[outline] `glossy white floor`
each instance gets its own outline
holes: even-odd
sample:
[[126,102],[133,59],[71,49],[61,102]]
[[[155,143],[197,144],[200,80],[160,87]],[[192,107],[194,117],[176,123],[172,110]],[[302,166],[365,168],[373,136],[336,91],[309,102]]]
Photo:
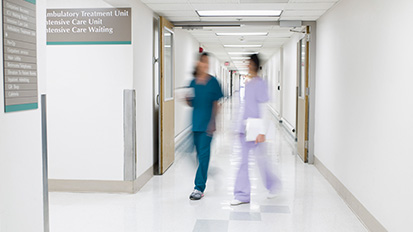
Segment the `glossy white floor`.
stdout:
[[239,101],[229,100],[222,107],[219,123],[219,130],[214,137],[208,184],[204,199],[197,201],[190,201],[188,197],[192,190],[196,166],[195,154],[183,145],[177,152],[175,162],[165,175],[154,177],[135,195],[119,194],[92,194],[50,193],[50,220],[52,232],[116,232],[161,231],[181,232],[190,231],[209,231],[213,232],[228,231],[245,232],[258,231],[299,231],[330,232],[341,231],[346,232],[367,231],[358,219],[314,166],[305,164],[295,154],[295,146],[291,137],[277,124],[276,139],[269,143],[268,155],[274,169],[284,184],[278,198],[268,199],[253,159],[250,164],[252,191],[251,204],[232,207],[229,203],[232,199],[235,174],[238,168],[240,147],[233,130],[235,118],[239,115]]

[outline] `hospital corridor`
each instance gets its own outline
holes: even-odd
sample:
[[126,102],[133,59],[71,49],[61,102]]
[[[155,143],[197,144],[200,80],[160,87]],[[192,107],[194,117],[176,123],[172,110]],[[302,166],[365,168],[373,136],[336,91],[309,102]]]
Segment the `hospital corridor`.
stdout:
[[2,0],[1,36],[0,124],[0,232],[313,232],[412,232],[413,228],[410,218],[413,214],[413,154],[411,145],[413,126],[412,76],[413,53],[411,24],[413,0]]

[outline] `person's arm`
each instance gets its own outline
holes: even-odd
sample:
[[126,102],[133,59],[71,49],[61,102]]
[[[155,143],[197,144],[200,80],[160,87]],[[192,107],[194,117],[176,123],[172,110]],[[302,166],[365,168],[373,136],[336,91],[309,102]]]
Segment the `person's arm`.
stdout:
[[194,81],[191,81],[191,82],[188,88],[186,89],[188,90],[185,97],[186,102],[188,106],[193,107],[193,100],[195,96],[195,90]]
[[216,117],[218,113],[220,107],[218,103],[219,99],[221,99],[223,96],[222,90],[220,85],[218,81],[214,78],[212,77],[215,82],[214,85],[214,100],[213,102],[211,119],[207,130],[208,134],[212,135],[216,130]]
[[219,109],[218,101],[214,101],[213,103],[211,119],[208,126],[207,133],[211,135],[216,131],[216,117],[218,113]]
[[268,89],[266,84],[263,80],[263,82],[261,82],[261,91],[259,91],[258,104],[261,121],[261,124],[260,133],[257,137],[255,143],[261,143],[266,141],[266,136],[269,126],[269,117],[267,109],[267,103],[269,99],[268,93]]

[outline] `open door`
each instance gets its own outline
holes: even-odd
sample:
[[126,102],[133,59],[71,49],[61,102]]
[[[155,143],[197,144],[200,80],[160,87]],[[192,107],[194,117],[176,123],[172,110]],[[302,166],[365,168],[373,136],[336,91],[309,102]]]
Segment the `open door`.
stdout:
[[174,137],[175,139],[174,124],[174,108],[175,104],[174,95],[174,46],[173,39],[174,41],[173,24],[162,17],[160,17],[161,52],[160,61],[161,70],[160,91],[160,146],[159,169],[159,174],[163,174],[171,166],[174,161],[175,155],[175,144]]
[[160,18],[155,16],[153,19],[153,88],[153,93],[154,91],[153,100],[153,142],[154,140],[153,149],[153,156],[154,174],[156,175],[160,174],[160,161],[159,163],[160,155],[160,96],[160,67],[161,69],[160,62]]
[[305,30],[306,30],[305,37],[299,41],[297,46],[298,50],[298,55],[297,90],[297,123],[296,128],[297,148],[297,152],[304,162],[308,162],[308,132],[309,100],[308,95],[309,65],[309,42],[308,38],[309,30],[309,26],[307,26]]

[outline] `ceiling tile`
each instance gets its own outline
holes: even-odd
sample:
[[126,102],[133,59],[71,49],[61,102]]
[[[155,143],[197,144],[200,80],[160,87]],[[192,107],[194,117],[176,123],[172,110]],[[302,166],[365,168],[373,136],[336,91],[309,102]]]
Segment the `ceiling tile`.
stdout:
[[179,16],[168,16],[166,17],[169,21],[174,22],[183,22],[188,21],[193,22],[200,21],[199,18],[200,17],[191,17],[187,16],[183,17]]
[[202,3],[213,4],[230,3],[238,3],[238,0],[187,0],[191,3]]
[[240,3],[287,3],[290,1],[288,0],[239,0]]
[[175,10],[193,10],[190,4],[147,4],[148,7],[152,9],[156,12],[160,11]]
[[287,10],[282,13],[282,17],[302,16],[313,16],[318,17],[325,13],[325,10],[305,10],[307,11],[301,10]]
[[288,4],[284,3],[275,3],[271,4],[192,4],[193,8],[197,10],[262,10],[275,9],[273,10],[280,9],[284,9],[284,7]]
[[335,3],[341,0],[290,0],[291,3]]
[[319,3],[321,2],[314,3],[314,2],[312,3],[288,3],[284,10],[326,10],[332,7],[335,3],[336,2],[327,2]]
[[160,3],[169,4],[173,3],[171,4],[176,3],[174,4],[179,3],[187,3],[187,0],[140,0],[144,3],[148,4],[149,3],[153,3],[151,4],[155,3],[159,4]]
[[221,44],[221,41],[219,39],[211,37],[196,37],[196,38],[199,42],[206,43],[216,43]]
[[163,16],[183,17],[194,17],[198,18],[198,15],[194,12],[196,11],[190,10],[185,11],[179,10],[162,10],[157,13]]
[[281,20],[295,20],[310,21],[315,21],[320,17],[318,16],[290,16],[288,17],[281,17],[280,21]]

